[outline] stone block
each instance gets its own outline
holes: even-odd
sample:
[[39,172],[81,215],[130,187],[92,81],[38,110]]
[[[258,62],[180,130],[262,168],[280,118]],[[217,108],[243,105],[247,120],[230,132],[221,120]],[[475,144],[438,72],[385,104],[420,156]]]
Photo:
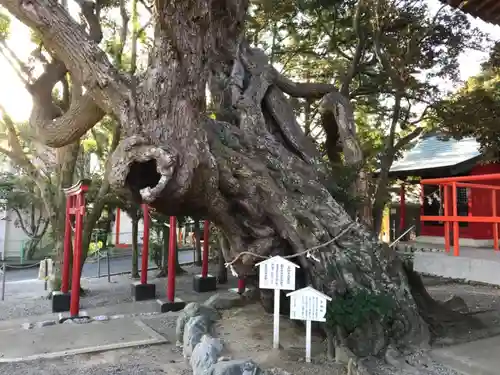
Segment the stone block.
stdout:
[[53,291],[52,294],[52,312],[55,313],[66,312],[70,310],[70,303],[71,299],[70,297],[70,293],[63,293],[59,291]]
[[46,320],[48,321],[43,321],[37,322],[37,326],[38,328],[42,328],[44,327],[56,325],[58,323],[54,320]]
[[142,284],[140,282],[136,282],[131,285],[132,292],[132,297],[133,297],[135,301],[140,301],[151,300],[156,298],[156,285],[154,284]]
[[199,293],[203,293],[207,292],[214,291],[217,289],[217,281],[216,277],[211,275],[207,275],[207,277],[202,277],[202,275],[194,275],[193,278],[193,288],[195,292]]
[[177,298],[175,298],[173,302],[157,299],[157,303],[159,307],[159,311],[160,313],[171,312],[176,312],[181,310],[185,307],[186,303],[182,300]]

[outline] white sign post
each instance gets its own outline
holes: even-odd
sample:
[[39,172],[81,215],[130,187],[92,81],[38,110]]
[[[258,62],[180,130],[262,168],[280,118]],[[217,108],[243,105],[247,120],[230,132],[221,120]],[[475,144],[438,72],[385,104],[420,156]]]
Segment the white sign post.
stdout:
[[306,320],[306,362],[311,362],[311,322],[314,321],[325,322],[326,320],[327,303],[333,299],[311,287],[306,287],[287,294],[290,298],[290,318],[297,320]]
[[280,309],[280,290],[295,290],[295,276],[296,268],[300,267],[294,263],[289,261],[282,257],[278,256],[275,256],[256,264],[259,268],[259,288],[264,289],[274,289],[274,307],[273,342],[273,348],[278,349],[279,347],[279,329],[280,319],[279,315]]

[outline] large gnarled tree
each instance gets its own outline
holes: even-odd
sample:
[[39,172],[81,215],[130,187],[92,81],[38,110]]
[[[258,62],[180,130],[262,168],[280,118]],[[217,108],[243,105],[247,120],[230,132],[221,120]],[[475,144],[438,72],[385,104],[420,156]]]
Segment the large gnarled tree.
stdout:
[[[394,314],[390,321],[374,319],[340,339],[357,355],[378,355],[390,346],[411,347],[429,342],[430,330],[439,324],[439,305],[422,289],[411,291],[401,260],[371,233],[352,219],[330,193],[317,151],[298,126],[286,96],[320,97],[327,95],[325,103],[330,105],[341,121],[352,124],[352,111],[347,100],[330,85],[295,83],[281,75],[271,66],[263,52],[248,45],[244,37],[244,22],[249,2],[245,0],[154,0],[154,40],[147,69],[136,77],[125,74],[115,67],[82,25],[78,24],[55,0],[0,0],[1,4],[22,21],[40,34],[46,47],[63,62],[75,81],[80,83],[87,89],[80,104],[87,111],[101,109],[117,118],[121,124],[123,137],[114,154],[110,183],[137,201],[144,201],[166,215],[196,215],[209,218],[224,232],[230,245],[224,247],[226,261],[231,261],[244,251],[267,256],[275,254],[290,255],[321,245],[313,254],[319,261],[302,255],[295,258],[306,274],[303,281],[327,293],[340,295],[360,288],[392,297]],[[43,130],[60,134],[56,146],[70,144],[87,131],[90,121],[55,122]],[[340,131],[346,157],[359,160],[361,156],[350,127]],[[258,258],[244,253],[233,265],[239,274],[251,274]],[[217,105],[217,120],[209,118],[205,112],[207,84]],[[89,6],[85,0],[78,0],[83,5]],[[362,332],[373,332],[372,338]],[[52,139],[47,133],[43,139]]]

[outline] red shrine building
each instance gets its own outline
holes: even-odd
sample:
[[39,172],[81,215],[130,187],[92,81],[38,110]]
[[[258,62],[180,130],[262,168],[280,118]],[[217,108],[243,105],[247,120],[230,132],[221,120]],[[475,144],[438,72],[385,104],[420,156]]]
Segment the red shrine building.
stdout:
[[[497,215],[500,211],[500,197],[496,197],[500,188],[500,163],[485,163],[480,152],[478,142],[471,138],[457,140],[436,134],[420,137],[392,166],[390,170],[390,177],[399,181],[399,209],[391,208],[390,224],[392,232],[391,239],[395,239],[413,226],[413,232],[416,236],[415,240],[421,243],[443,245],[449,251],[452,246],[456,256],[459,252],[459,245],[471,247],[489,247],[498,249],[498,225],[499,219]],[[420,195],[420,199],[416,199],[417,204],[411,202],[411,193]]]

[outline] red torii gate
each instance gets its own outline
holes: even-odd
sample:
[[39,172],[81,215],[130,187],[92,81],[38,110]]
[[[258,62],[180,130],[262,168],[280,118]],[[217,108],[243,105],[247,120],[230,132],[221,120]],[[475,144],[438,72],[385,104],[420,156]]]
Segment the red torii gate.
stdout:
[[[85,213],[85,193],[88,189],[89,180],[81,180],[70,188],[64,189],[66,200],[65,234],[64,247],[61,292],[54,291],[52,298],[52,312],[63,312],[70,311],[70,318],[79,318],[79,311],[81,268],[83,220]],[[175,285],[177,248],[176,217],[170,216],[170,227],[168,263],[167,294],[167,301],[157,300],[161,312],[176,311],[184,308],[185,302],[175,297]],[[156,298],[156,285],[147,283],[147,277],[149,258],[150,214],[150,207],[146,204],[142,204],[143,214],[144,230],[141,269],[141,280],[132,285],[132,293],[136,301],[148,300]],[[217,278],[208,274],[209,232],[210,221],[204,220],[204,243],[203,248],[202,271],[200,275],[194,275],[193,286],[196,292],[204,292],[216,290]],[[73,268],[71,293],[69,293],[69,279],[71,256],[71,244],[72,234],[71,215],[75,215],[75,231],[73,251]],[[237,291],[243,294],[245,287],[244,279],[239,279]]]
[[[63,312],[70,311],[70,318],[79,318],[80,287],[80,283],[82,264],[82,242],[83,220],[85,213],[85,192],[88,191],[89,180],[81,180],[72,186],[63,190],[66,196],[65,232],[63,260],[62,267],[62,279],[60,292],[53,292],[52,299],[52,312]],[[71,251],[73,249],[73,265],[71,289],[71,293],[69,293],[69,283],[71,256]],[[71,216],[75,216],[74,242],[73,246],[71,245],[72,237],[72,231]]]

